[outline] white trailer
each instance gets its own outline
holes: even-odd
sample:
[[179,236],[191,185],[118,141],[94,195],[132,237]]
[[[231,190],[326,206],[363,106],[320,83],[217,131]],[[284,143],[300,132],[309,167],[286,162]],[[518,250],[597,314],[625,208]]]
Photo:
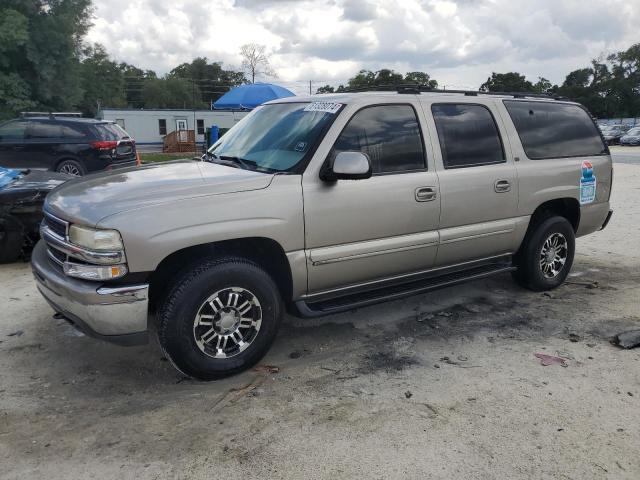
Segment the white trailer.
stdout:
[[205,140],[205,129],[215,125],[222,129],[229,129],[249,112],[245,110],[199,110],[175,109],[138,109],[116,108],[103,108],[98,114],[98,118],[116,122],[128,132],[143,149],[161,149],[164,136],[176,130],[196,130],[196,144],[203,144]]

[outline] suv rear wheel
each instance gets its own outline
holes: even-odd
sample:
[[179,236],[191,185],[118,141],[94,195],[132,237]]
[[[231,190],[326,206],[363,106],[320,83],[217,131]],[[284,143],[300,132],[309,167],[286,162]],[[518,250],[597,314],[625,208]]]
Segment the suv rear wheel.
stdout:
[[175,283],[159,311],[159,341],[165,353],[177,369],[186,375],[202,380],[211,380],[234,374],[249,368],[261,359],[273,343],[283,312],[282,301],[277,287],[269,275],[257,265],[247,260],[235,257],[226,257],[214,260],[210,260],[187,271]]
[[57,172],[71,175],[76,176],[82,176],[86,173],[84,167],[78,162],[74,160],[64,160],[59,163],[56,169]]
[[527,237],[517,257],[516,263],[517,269],[513,276],[520,285],[533,291],[542,291],[554,289],[564,282],[571,269],[575,251],[575,234],[572,226],[566,218],[558,216],[551,216],[540,222]]

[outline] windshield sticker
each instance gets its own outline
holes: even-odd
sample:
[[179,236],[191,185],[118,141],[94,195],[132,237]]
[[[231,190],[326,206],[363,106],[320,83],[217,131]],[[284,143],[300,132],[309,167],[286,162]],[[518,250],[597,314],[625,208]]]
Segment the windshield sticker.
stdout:
[[586,204],[591,203],[595,200],[596,192],[596,177],[593,171],[593,166],[591,162],[585,160],[582,163],[581,170],[582,174],[580,180],[580,204]]
[[307,142],[301,141],[297,143],[294,149],[294,150],[299,152],[303,152],[305,151],[307,146]]
[[304,108],[304,111],[313,112],[324,112],[334,114],[339,110],[342,105],[343,104],[331,102],[312,102]]

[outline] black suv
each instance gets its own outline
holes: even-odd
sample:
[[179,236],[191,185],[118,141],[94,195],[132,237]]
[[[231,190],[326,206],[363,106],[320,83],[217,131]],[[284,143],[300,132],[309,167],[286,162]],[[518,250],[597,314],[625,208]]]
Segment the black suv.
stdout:
[[135,141],[118,125],[112,122],[84,118],[49,115],[50,116],[25,117],[8,121],[0,124],[0,166],[21,169],[45,169],[80,176],[90,172],[125,166],[132,166],[137,164]]

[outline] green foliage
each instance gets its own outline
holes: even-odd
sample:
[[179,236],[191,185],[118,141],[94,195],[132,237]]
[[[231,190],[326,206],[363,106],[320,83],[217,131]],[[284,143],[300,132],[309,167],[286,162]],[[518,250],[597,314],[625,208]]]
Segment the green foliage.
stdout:
[[190,80],[178,77],[167,76],[166,78],[156,78],[147,80],[144,84],[142,91],[142,95],[145,108],[195,108],[197,109],[208,108],[208,105],[201,100],[201,93],[198,87]]
[[530,81],[526,80],[525,76],[516,72],[500,73],[492,72],[491,77],[488,78],[487,81],[480,86],[480,91],[495,92],[534,92],[534,86]]
[[115,62],[111,60],[103,46],[97,44],[91,47],[87,47],[83,52],[84,57],[80,65],[80,74],[83,97],[78,106],[83,114],[92,117],[96,115],[100,106],[122,107],[126,106],[126,99],[124,91],[125,84],[121,67]]
[[227,92],[230,86],[237,86],[248,82],[243,72],[237,72],[229,70],[224,70],[221,62],[216,62],[208,63],[207,57],[197,57],[190,63],[184,63],[171,70],[167,77],[187,79],[193,83],[198,90],[198,103],[208,106],[214,101]]
[[15,115],[19,109],[31,107],[60,110],[69,109],[78,104],[82,96],[78,57],[82,40],[90,24],[91,0],[6,0],[0,9],[0,82],[3,94],[0,101],[0,116],[5,118]]
[[334,93],[335,91],[334,87],[333,87],[329,85],[324,85],[326,86],[319,87],[316,92],[316,94],[321,94]]
[[[375,72],[368,70],[360,70],[355,76],[348,80],[346,87],[341,85],[337,88],[337,92],[348,90],[364,89],[379,86],[393,86],[406,84],[423,85],[433,88],[437,88],[438,83],[425,72],[408,72],[405,76],[393,70],[387,69],[382,69]],[[327,85],[318,89],[318,93],[332,93],[334,88]]]

